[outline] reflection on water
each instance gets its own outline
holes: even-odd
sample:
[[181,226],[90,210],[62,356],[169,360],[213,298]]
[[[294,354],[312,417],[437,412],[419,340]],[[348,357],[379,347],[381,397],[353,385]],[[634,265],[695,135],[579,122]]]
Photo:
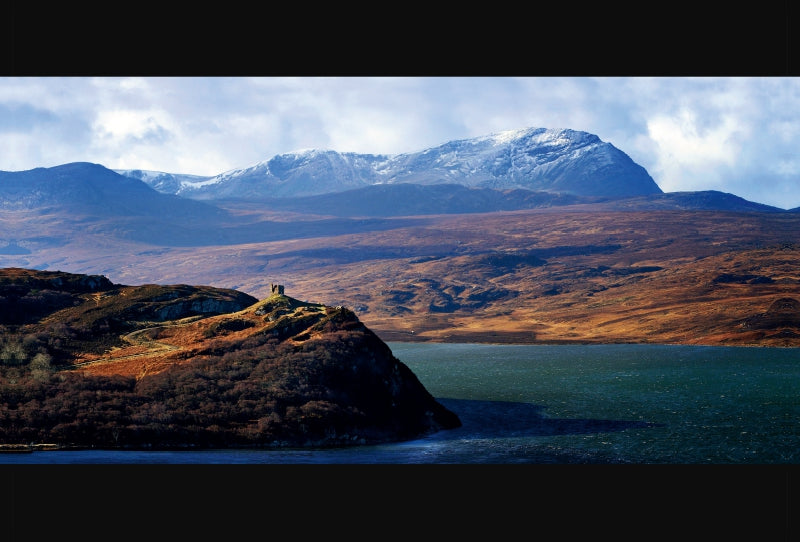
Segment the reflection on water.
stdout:
[[456,399],[439,399],[439,402],[457,414],[462,421],[463,427],[451,431],[441,432],[442,438],[485,438],[492,439],[599,433],[622,431],[627,429],[653,427],[659,425],[650,422],[597,419],[583,419],[549,418],[544,415],[545,406],[526,403],[517,403],[505,401],[491,401]]

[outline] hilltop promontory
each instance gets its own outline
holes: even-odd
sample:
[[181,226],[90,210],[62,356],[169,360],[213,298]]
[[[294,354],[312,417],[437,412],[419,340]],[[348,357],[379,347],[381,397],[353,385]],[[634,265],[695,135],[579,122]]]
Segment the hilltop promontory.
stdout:
[[284,294],[282,287],[276,284],[271,296],[261,300],[234,290],[180,284],[130,286],[115,284],[104,277],[17,268],[0,269],[0,311],[3,315],[0,342],[0,444],[50,444],[59,447],[146,449],[222,447],[331,447],[407,440],[462,425],[458,417],[436,401],[406,365],[392,355],[391,349],[346,308],[299,301]]

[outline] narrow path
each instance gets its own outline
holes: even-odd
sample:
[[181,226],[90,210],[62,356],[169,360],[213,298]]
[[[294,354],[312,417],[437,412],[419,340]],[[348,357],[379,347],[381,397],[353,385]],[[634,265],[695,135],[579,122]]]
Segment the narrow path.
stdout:
[[176,322],[154,326],[136,330],[121,336],[121,339],[133,346],[143,346],[147,348],[145,352],[140,352],[118,356],[106,356],[96,359],[75,363],[64,368],[67,370],[72,370],[93,365],[107,363],[111,363],[143,357],[148,357],[184,349],[184,348],[170,344],[153,340],[148,337],[147,333],[159,329],[189,325],[202,317],[190,317]]

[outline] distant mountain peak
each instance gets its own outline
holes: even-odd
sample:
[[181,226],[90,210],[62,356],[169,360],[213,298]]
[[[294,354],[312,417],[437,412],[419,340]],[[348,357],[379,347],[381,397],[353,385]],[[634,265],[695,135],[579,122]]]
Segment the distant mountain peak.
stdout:
[[183,177],[179,183],[149,183],[157,190],[196,199],[287,197],[321,195],[381,184],[405,183],[426,185],[453,184],[479,188],[506,189],[522,189],[580,196],[627,197],[663,193],[645,169],[634,162],[623,152],[593,134],[569,129],[530,127],[498,132],[484,136],[450,141],[416,152],[388,155],[345,153],[327,149],[303,149],[281,154],[247,167],[231,170],[210,178],[194,179]]
[[[497,132],[484,137],[493,141],[498,145],[503,145],[525,139],[538,143],[553,142],[558,142],[564,144],[586,142],[600,142],[599,136],[585,132],[562,128],[532,128],[527,128]],[[475,139],[480,140],[480,137]]]

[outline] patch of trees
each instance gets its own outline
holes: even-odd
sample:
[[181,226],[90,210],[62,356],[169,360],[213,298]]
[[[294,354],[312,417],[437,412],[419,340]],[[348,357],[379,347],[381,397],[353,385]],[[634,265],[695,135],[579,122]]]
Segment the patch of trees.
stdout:
[[[0,352],[0,443],[51,443],[77,447],[154,449],[182,447],[293,446],[335,446],[366,442],[379,442],[411,438],[444,427],[461,425],[457,418],[434,401],[409,369],[393,356],[387,346],[357,322],[347,330],[331,330],[325,338],[298,345],[279,341],[269,334],[254,335],[218,354],[195,358],[191,363],[173,366],[164,372],[140,378],[87,376],[80,373],[55,370],[46,353],[40,352],[29,358],[19,343],[8,342]],[[437,412],[435,425],[429,412]]]
[[123,343],[119,335],[107,322],[101,321],[89,326],[74,323],[70,324],[61,321],[57,321],[34,327],[0,326],[0,359],[4,350],[19,352],[15,356],[21,359],[30,359],[38,353],[43,353],[48,355],[54,365],[62,366],[70,364],[76,353],[83,352],[102,353],[114,346],[118,346]]

